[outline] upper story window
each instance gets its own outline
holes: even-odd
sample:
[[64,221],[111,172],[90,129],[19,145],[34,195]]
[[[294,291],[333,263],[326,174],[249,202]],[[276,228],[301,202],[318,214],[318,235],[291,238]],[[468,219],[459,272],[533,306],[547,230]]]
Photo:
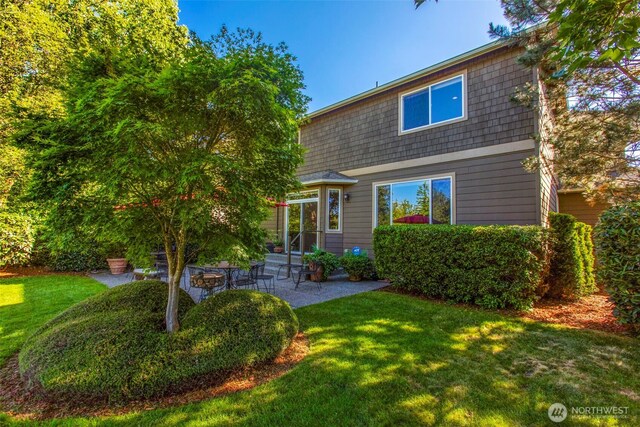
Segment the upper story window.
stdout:
[[420,130],[435,125],[465,118],[465,96],[464,73],[443,81],[400,95],[400,133]]

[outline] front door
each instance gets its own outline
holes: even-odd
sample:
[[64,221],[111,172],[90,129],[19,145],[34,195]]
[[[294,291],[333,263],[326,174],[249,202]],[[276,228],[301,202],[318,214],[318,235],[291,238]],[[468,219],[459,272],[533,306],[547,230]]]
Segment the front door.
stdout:
[[[287,217],[287,248],[290,241],[292,252],[301,253],[301,245],[304,245],[304,252],[310,252],[313,245],[317,244],[318,240],[318,201],[317,192],[303,193],[300,195],[308,198],[300,199],[288,200]],[[303,236],[298,236],[303,230],[305,231]]]

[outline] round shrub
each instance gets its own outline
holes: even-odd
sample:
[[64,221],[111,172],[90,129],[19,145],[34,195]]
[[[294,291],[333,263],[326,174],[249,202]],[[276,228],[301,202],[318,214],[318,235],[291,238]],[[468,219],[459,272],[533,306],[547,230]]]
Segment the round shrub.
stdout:
[[288,303],[272,295],[256,291],[242,290],[226,291],[209,298],[188,312],[182,324],[182,339],[188,344],[179,346],[190,352],[187,357],[193,360],[198,372],[205,373],[235,368],[273,359],[289,346],[298,331],[298,320]]
[[297,331],[298,321],[286,303],[272,296],[248,291],[229,291],[213,297],[196,307],[186,292],[181,291],[179,309],[180,330],[173,334],[165,333],[164,320],[168,289],[165,283],[157,281],[139,281],[114,288],[72,307],[42,327],[28,339],[20,353],[19,361],[21,374],[51,395],[72,398],[91,398],[118,401],[161,396],[185,387],[206,375],[220,375],[232,369],[273,358],[288,345]]
[[370,279],[374,274],[374,265],[372,260],[368,256],[367,251],[362,251],[360,254],[356,255],[351,252],[344,254],[340,259],[340,263],[348,275],[350,279],[355,281],[363,279]]
[[615,305],[614,314],[621,323],[632,325],[636,330],[640,330],[640,202],[634,202],[612,207],[602,213],[594,233],[598,263],[598,279],[605,287]]

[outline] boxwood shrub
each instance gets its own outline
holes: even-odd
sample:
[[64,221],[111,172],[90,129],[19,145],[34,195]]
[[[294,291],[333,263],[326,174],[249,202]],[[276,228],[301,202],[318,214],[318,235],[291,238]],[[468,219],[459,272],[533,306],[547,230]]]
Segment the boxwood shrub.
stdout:
[[614,206],[603,212],[595,229],[596,252],[598,260],[598,279],[605,287],[615,305],[614,314],[621,323],[633,325],[636,330],[640,331],[640,202],[633,202],[627,204]]
[[411,291],[416,291],[429,296],[456,302],[472,303],[488,308],[507,308],[526,309],[531,307],[548,265],[546,246],[548,241],[548,233],[543,228],[535,226],[478,226],[456,225],[399,225],[377,227],[374,232],[374,247],[376,268],[379,276],[389,279],[393,285]]
[[591,294],[597,290],[594,268],[594,258],[592,238],[592,227],[584,223],[577,221],[575,217],[567,214],[551,213],[549,218],[552,234],[552,248],[549,273],[547,281],[549,287],[547,295],[557,298],[576,299]]
[[164,331],[164,318],[168,288],[165,283],[158,281],[140,281],[116,287],[77,304],[46,324],[28,338],[19,355],[20,372],[28,380],[41,388],[50,396],[59,397],[110,400],[115,402],[160,396],[185,388],[207,376],[220,377],[230,370],[273,358],[288,346],[298,329],[297,318],[287,303],[273,296],[253,291],[228,291],[210,298],[196,306],[186,292],[181,291],[179,309],[180,330],[170,335]]

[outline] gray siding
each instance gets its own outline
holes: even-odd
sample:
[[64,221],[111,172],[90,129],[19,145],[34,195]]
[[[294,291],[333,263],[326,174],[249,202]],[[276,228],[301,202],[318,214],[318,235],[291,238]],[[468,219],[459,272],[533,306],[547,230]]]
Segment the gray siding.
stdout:
[[[314,118],[301,129],[301,143],[309,150],[305,156],[305,163],[299,170],[300,174],[328,170],[341,171],[380,164],[529,139],[534,131],[534,113],[509,101],[516,87],[532,80],[533,72],[517,64],[515,59],[520,51],[512,48],[503,48],[489,54],[455,66]],[[467,93],[468,103],[467,120],[398,136],[398,94],[456,73],[467,70]]]
[[335,254],[341,256],[343,252],[343,233],[326,233],[325,240],[325,248],[326,250]]
[[358,176],[359,183],[345,189],[351,196],[350,201],[344,204],[343,248],[358,246],[371,251],[372,247],[373,183],[382,181],[454,173],[456,220],[456,224],[519,224],[523,225],[538,224],[536,205],[538,201],[536,194],[536,174],[525,171],[521,163],[524,159],[533,155],[534,150],[437,164]]

